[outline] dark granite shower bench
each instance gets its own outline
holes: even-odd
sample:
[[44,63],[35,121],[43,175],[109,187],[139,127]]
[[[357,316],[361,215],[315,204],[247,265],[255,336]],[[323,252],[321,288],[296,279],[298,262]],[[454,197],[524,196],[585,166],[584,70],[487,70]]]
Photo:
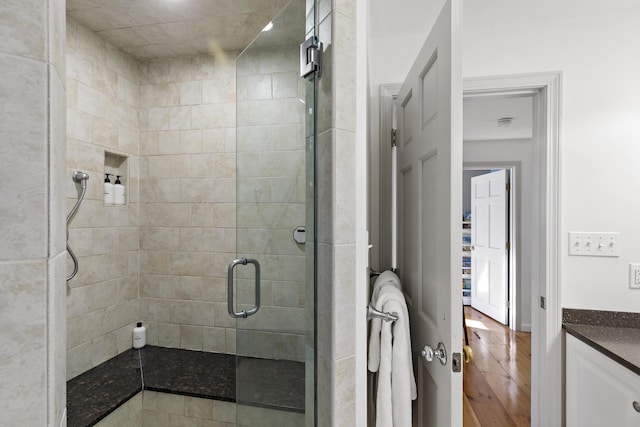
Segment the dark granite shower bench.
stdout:
[[[142,390],[146,390],[174,394],[232,402],[274,409],[304,413],[305,371],[304,364],[300,362],[239,357],[237,367],[235,355],[150,346],[137,350],[132,348],[67,382],[67,427],[86,427],[93,426]],[[242,388],[240,396],[236,395],[236,377],[249,386]]]

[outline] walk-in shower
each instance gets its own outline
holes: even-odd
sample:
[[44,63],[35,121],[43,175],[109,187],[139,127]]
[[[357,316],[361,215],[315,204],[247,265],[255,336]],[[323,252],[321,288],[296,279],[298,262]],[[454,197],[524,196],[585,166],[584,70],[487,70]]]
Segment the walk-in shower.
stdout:
[[[314,426],[316,415],[316,269],[315,222],[316,76],[300,77],[300,44],[316,34],[314,2],[277,0],[244,2],[240,5],[226,1],[160,3],[153,1],[96,3],[92,0],[67,1],[67,168],[98,176],[109,173],[121,176],[128,195],[125,205],[104,204],[100,180],[81,180],[85,201],[69,226],[69,243],[82,267],[68,280],[67,327],[67,367],[70,381],[130,352],[132,328],[140,321],[147,327],[148,356],[166,357],[163,347],[193,353],[169,364],[178,370],[167,377],[164,390],[142,388],[145,406],[140,416],[158,424],[168,408],[204,406],[209,394],[201,389],[176,392],[169,383],[190,369],[184,360],[209,360],[198,355],[216,353],[235,358],[235,370],[225,374],[218,365],[205,370],[204,375],[224,375],[209,382],[225,383],[231,374],[236,384],[204,419],[244,426]],[[184,410],[180,423],[198,425],[201,411]],[[138,356],[142,370],[157,376],[159,371],[144,365],[144,351]],[[69,206],[77,197],[75,185],[66,192]],[[147,384],[164,384],[157,378]]]

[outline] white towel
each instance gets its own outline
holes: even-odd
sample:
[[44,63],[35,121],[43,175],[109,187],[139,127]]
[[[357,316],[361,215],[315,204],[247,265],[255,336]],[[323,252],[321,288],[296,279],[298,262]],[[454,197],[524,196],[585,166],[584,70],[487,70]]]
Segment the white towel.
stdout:
[[379,369],[377,379],[376,408],[376,418],[375,427],[393,427],[393,410],[392,383],[392,327],[391,322],[385,322],[382,326],[382,338],[381,343],[383,348],[380,351],[382,355],[379,365]]
[[[372,318],[370,325],[370,333],[368,359],[368,369],[372,372],[377,372],[380,362],[380,337],[383,320],[378,318]],[[388,270],[379,275],[373,286],[371,300],[374,307],[378,310],[382,311],[383,300],[380,299],[380,294],[385,286],[391,286],[401,290],[400,279],[392,272]]]
[[[377,366],[370,353],[369,365],[378,368],[378,382],[376,412],[376,427],[410,427],[412,423],[411,408],[411,401],[417,397],[417,392],[411,358],[411,346],[408,313],[403,293],[390,283],[381,287],[376,305],[386,312],[395,312],[398,316],[398,320],[394,322],[383,322],[380,333]],[[370,339],[370,352],[372,342]]]
[[374,283],[371,293],[371,300],[376,301],[380,286],[386,283],[390,282],[394,283],[397,288],[401,290],[401,285],[400,280],[396,274],[389,270],[386,270],[379,275]]

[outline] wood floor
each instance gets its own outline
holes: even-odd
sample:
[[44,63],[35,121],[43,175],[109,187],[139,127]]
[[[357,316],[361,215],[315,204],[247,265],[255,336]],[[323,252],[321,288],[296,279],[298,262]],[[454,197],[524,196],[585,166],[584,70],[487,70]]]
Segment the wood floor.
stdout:
[[469,364],[464,364],[463,423],[463,427],[480,427],[497,426],[501,427],[520,426],[530,426],[530,394],[531,346],[530,333],[513,331],[470,307],[465,306],[469,342],[474,354],[474,361]]

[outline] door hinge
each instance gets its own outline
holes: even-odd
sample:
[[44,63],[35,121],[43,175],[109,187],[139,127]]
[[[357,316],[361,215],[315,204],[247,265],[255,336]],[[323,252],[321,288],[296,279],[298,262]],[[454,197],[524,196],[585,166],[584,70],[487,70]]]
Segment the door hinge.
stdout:
[[391,132],[391,146],[393,147],[397,145],[397,131],[396,129],[392,129]]
[[546,310],[547,304],[546,298],[544,296],[540,296],[540,306],[541,308]]
[[510,243],[508,240],[506,243],[506,250],[510,250]]
[[511,189],[511,185],[510,183],[506,183],[506,191],[510,191]]
[[300,77],[303,78],[317,71],[316,77],[321,77],[322,59],[322,52],[323,44],[316,39],[318,37],[312,36],[300,45]]

